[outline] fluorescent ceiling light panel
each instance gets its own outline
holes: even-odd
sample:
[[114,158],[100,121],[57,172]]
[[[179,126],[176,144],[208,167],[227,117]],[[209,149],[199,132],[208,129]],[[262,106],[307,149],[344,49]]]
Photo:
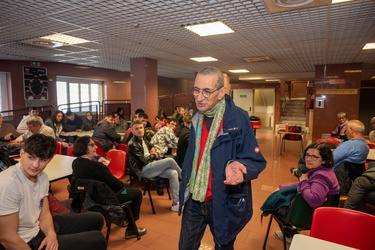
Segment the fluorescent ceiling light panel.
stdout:
[[44,39],[57,42],[66,44],[71,45],[75,44],[86,43],[90,41],[83,39],[82,39],[67,35],[61,34],[56,34],[48,36],[40,37],[40,39]]
[[332,0],[332,2],[330,3],[335,4],[345,2],[352,1],[354,0]]
[[363,71],[361,70],[345,70],[344,73],[360,73]]
[[371,49],[375,49],[375,43],[367,43],[363,48],[363,50]]
[[229,70],[229,72],[234,73],[249,73],[249,71],[245,69],[239,69],[237,70]]
[[280,79],[267,79],[264,81],[269,82],[280,82]]
[[187,26],[183,27],[199,35],[200,36],[208,36],[222,34],[233,33],[234,31],[223,23],[218,21],[218,22],[209,23],[194,25]]
[[211,57],[197,57],[195,58],[189,58],[192,60],[199,62],[207,62],[214,61],[218,61],[218,59]]

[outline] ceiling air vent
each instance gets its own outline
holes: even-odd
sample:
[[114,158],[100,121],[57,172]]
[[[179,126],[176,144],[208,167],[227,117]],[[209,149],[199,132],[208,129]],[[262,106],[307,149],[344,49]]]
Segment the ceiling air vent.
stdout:
[[275,4],[280,7],[294,7],[303,6],[311,3],[315,0],[275,0]]
[[267,56],[264,56],[260,57],[246,57],[242,59],[245,60],[245,61],[250,63],[255,62],[259,62],[272,61],[270,60],[272,59]]

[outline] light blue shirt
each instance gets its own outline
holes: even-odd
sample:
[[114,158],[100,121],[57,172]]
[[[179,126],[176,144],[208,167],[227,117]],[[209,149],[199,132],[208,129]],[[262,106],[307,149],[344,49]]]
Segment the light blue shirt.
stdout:
[[335,165],[332,167],[335,168],[342,162],[346,161],[351,163],[358,164],[365,163],[366,161],[367,156],[369,152],[369,147],[363,138],[355,138],[350,140],[349,140],[339,144],[335,151],[334,150],[333,154]]

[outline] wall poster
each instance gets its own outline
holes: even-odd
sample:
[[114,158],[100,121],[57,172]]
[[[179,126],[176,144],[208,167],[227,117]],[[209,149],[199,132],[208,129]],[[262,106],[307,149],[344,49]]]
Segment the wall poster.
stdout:
[[27,107],[36,106],[36,107],[40,106],[44,106],[48,105],[48,83],[47,70],[46,68],[29,66],[23,66],[24,86],[24,94],[25,102]]

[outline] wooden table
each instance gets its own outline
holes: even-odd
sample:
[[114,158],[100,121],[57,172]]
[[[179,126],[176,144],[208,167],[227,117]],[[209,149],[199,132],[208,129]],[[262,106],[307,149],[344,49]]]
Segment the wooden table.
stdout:
[[72,162],[77,158],[75,157],[69,156],[56,154],[53,158],[48,164],[44,171],[48,176],[50,182],[52,182],[60,180],[64,178],[67,178],[72,175]]
[[[75,130],[77,131],[66,132],[62,135],[59,137],[66,137],[69,143],[74,143],[78,137],[88,136],[92,137],[94,130],[88,131],[81,131]],[[122,137],[126,133],[117,133]],[[70,138],[73,138],[71,141]]]
[[342,245],[327,241],[319,239],[309,236],[301,234],[297,234],[293,236],[293,237],[289,250],[302,250],[300,249],[307,250],[355,250],[355,248],[353,248]]
[[370,149],[367,157],[367,160],[374,161],[375,161],[375,149]]

